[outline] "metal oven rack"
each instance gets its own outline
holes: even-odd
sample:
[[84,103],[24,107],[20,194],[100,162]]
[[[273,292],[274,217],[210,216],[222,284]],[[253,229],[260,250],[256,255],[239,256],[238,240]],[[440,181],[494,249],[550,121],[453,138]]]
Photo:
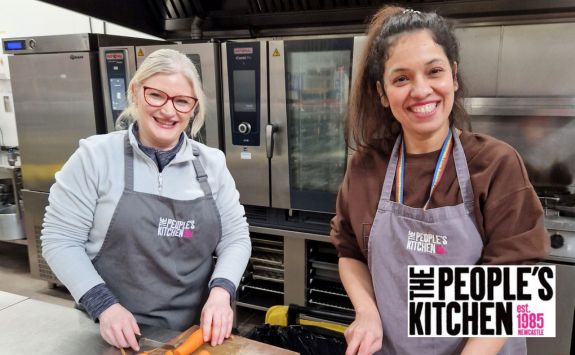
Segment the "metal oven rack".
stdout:
[[240,306],[265,311],[271,306],[284,304],[284,244],[283,237],[280,236],[251,233],[252,247],[252,253],[249,264],[243,277],[240,286],[237,299],[236,306]]
[[338,260],[335,248],[331,244],[317,241],[308,241],[307,244],[308,249],[307,262],[308,267],[307,298],[306,302],[308,306],[340,314],[352,316],[354,312],[352,304],[340,280],[338,269]]

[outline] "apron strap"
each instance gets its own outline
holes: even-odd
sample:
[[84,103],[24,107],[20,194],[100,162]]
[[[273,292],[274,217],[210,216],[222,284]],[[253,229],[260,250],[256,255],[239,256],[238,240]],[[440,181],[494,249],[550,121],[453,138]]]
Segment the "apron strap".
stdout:
[[[452,150],[453,154],[457,177],[462,197],[463,202],[467,210],[473,210],[474,196],[466,158],[458,135],[455,127],[452,127],[454,146]],[[396,176],[397,165],[400,153],[400,147],[402,139],[402,135],[401,132],[396,141],[390,157],[383,186],[378,208],[383,210],[384,201],[390,201],[391,193],[395,177],[398,179],[402,177]]]
[[133,149],[130,143],[129,136],[128,132],[125,137],[124,144],[124,176],[125,190],[133,191],[134,184]]
[[463,202],[468,210],[473,210],[474,200],[474,195],[471,182],[470,175],[466,158],[463,148],[458,135],[455,128],[452,128],[453,132],[454,144],[453,154],[457,177],[460,188],[461,193]]
[[212,197],[212,192],[210,187],[208,183],[207,175],[199,159],[199,149],[196,147],[192,147],[194,157],[196,157],[192,161],[196,174],[196,178],[199,183],[202,190],[207,197]]
[[396,140],[395,144],[392,151],[388,164],[380,200],[380,209],[382,206],[382,201],[389,201],[390,199],[397,166],[398,162],[399,149],[402,139],[402,134],[400,133]]

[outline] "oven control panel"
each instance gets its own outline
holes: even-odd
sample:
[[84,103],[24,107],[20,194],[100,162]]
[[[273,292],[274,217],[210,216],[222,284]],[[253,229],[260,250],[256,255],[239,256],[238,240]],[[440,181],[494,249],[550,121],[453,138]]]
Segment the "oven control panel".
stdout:
[[227,48],[227,53],[228,73],[231,121],[232,133],[232,144],[243,146],[260,146],[260,123],[261,119],[260,108],[260,42],[229,42]]

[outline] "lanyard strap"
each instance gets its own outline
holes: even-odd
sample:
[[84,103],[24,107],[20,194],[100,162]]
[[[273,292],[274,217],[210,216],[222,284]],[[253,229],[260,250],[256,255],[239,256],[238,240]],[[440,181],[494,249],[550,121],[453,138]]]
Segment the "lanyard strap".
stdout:
[[[431,199],[432,194],[435,190],[442,177],[447,165],[447,161],[453,146],[452,131],[453,130],[449,129],[436,164],[428,199],[423,208],[426,209]],[[399,148],[398,163],[396,169],[396,201],[403,204],[404,171],[405,169],[405,148],[402,140]]]

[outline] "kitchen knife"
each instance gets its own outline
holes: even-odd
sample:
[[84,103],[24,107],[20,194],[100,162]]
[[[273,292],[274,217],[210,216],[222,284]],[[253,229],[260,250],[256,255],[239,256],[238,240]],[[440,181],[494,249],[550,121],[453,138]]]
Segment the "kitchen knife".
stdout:
[[142,336],[139,340],[140,349],[139,353],[155,349],[172,350],[176,348],[172,345],[161,342],[147,338],[143,337]]

